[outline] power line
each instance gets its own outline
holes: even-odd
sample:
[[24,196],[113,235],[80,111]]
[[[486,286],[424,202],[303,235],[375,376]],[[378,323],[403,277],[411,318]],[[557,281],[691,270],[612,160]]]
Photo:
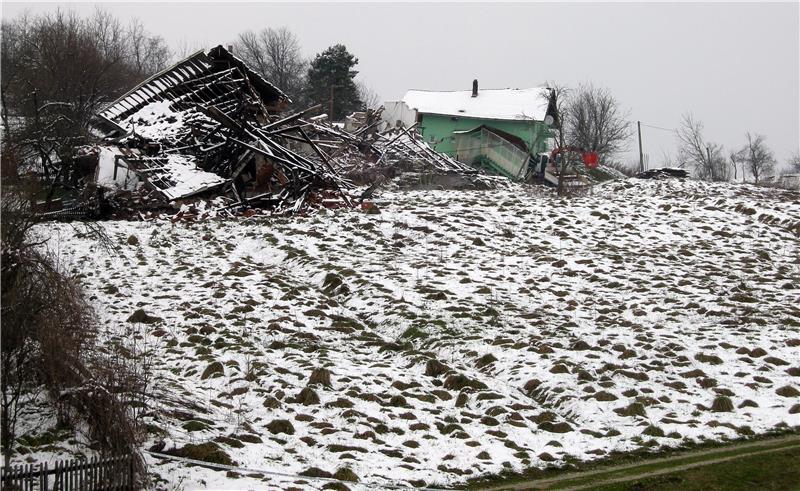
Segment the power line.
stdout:
[[677,132],[677,130],[676,129],[666,128],[658,126],[645,124],[646,123],[641,123],[641,125],[650,128],[657,129],[665,131],[673,132]]

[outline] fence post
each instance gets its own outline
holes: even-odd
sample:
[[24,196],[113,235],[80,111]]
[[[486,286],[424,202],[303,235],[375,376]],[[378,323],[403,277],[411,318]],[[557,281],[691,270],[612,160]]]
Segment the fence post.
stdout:
[[128,456],[128,477],[129,475],[128,484],[128,490],[133,491],[134,489],[134,461],[133,454]]

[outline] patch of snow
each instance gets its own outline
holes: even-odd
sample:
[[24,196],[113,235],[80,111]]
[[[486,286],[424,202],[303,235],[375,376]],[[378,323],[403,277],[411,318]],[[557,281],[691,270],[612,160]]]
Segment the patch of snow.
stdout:
[[127,168],[122,161],[116,171],[116,180],[114,176],[116,163],[116,157],[120,155],[119,150],[115,147],[99,146],[98,167],[96,177],[96,181],[98,185],[111,188],[128,189],[134,189],[139,182],[138,178],[135,173]]
[[195,163],[194,158],[190,156],[177,154],[167,154],[167,163],[163,169],[162,175],[175,183],[173,186],[161,189],[162,193],[169,199],[176,199],[192,195],[225,183],[226,179],[216,174],[199,169]]
[[175,111],[170,107],[173,101],[167,100],[150,102],[121,122],[119,125],[129,131],[133,131],[138,135],[151,140],[158,141],[168,138],[175,137],[183,133],[185,130],[184,118],[187,114],[183,111]]
[[[365,483],[422,482],[449,486],[480,476],[599,458],[611,452],[674,446],[702,440],[724,440],[799,423],[790,410],[797,398],[779,396],[778,388],[799,385],[787,368],[800,366],[800,353],[788,340],[798,338],[800,275],[796,267],[800,205],[794,194],[751,186],[679,180],[625,180],[596,185],[593,195],[564,200],[553,195],[534,196],[521,184],[491,191],[439,191],[383,192],[378,215],[342,209],[309,216],[180,222],[104,222],[109,236],[122,244],[120,252],[107,253],[66,224],[40,225],[91,298],[109,345],[146,342],[154,360],[148,422],[164,430],[169,448],[215,440],[240,466],[294,474],[315,466],[330,473],[347,466]],[[152,472],[189,488],[289,487],[303,481],[229,477],[225,472],[152,461]],[[316,366],[331,370],[331,387],[311,386],[320,402],[296,400]],[[125,320],[139,307],[164,320],[154,324],[130,324]],[[735,410],[715,413],[709,406],[721,394],[729,394]],[[268,425],[275,419],[290,421],[293,432],[272,434]],[[483,385],[476,388],[453,386],[452,375],[462,375]],[[425,375],[432,358],[448,366],[444,374]],[[225,372],[217,377],[202,377],[211,362],[220,362]],[[209,422],[194,432],[184,427],[190,418]],[[666,436],[642,434],[650,424],[659,428]],[[240,435],[243,445],[227,445],[224,439]],[[624,412],[634,402],[642,405],[640,414]],[[138,245],[127,245],[130,234],[139,238]]]

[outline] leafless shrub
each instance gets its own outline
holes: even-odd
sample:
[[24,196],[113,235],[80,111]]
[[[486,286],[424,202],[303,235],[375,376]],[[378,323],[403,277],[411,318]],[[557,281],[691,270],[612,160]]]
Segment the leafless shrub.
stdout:
[[625,149],[625,145],[631,133],[631,129],[628,119],[628,114],[623,111],[621,105],[608,89],[597,87],[591,84],[581,85],[569,95],[563,115],[563,123],[566,127],[566,140],[569,145],[598,153],[603,164],[611,160],[621,151]]
[[788,172],[792,174],[800,173],[800,152],[794,152],[790,157],[787,162]]
[[[78,419],[89,425],[91,437],[106,451],[116,453],[135,453],[138,435],[125,399],[130,392],[135,394],[143,379],[128,366],[116,363],[98,350],[96,322],[93,311],[84,298],[80,285],[62,271],[57,259],[43,251],[43,241],[35,241],[32,229],[35,222],[27,205],[27,197],[18,189],[4,189],[2,205],[2,318],[0,322],[0,335],[2,339],[2,441],[6,463],[10,462],[16,436],[15,426],[25,391],[40,386],[44,387],[53,404],[59,424],[75,424]],[[138,471],[144,471],[143,460],[136,458]]]
[[741,151],[744,164],[753,177],[756,184],[759,184],[759,179],[766,174],[770,174],[774,171],[776,163],[773,153],[766,145],[764,136],[758,134],[752,135],[749,131],[746,135],[747,139],[747,143]]
[[[27,165],[28,169],[44,175],[46,181],[70,182],[76,169],[71,164],[72,149],[88,137],[90,121],[103,104],[120,95],[132,85],[165,66],[170,54],[163,39],[146,33],[139,21],[134,20],[127,29],[112,15],[98,8],[92,16],[82,17],[75,12],[60,10],[51,13],[20,17],[2,22],[2,47],[0,59],[3,74],[0,90],[4,136],[4,155],[7,151],[16,158],[3,160],[8,166],[15,159],[17,167]],[[4,167],[4,175],[14,175],[17,170]]]
[[309,64],[302,56],[299,38],[286,27],[266,28],[258,32],[254,32],[250,30],[241,33],[233,45],[235,54],[255,70],[276,85],[290,97],[296,104],[301,105],[306,73]]
[[360,99],[364,105],[364,109],[375,110],[381,106],[381,99],[378,93],[369,85],[364,80],[359,80],[356,84]]
[[705,140],[703,136],[703,122],[696,121],[691,114],[685,114],[681,125],[676,132],[680,144],[679,155],[680,166],[691,165],[695,170],[694,175],[700,179],[714,181],[727,181],[730,176],[730,170],[725,159],[722,146]]

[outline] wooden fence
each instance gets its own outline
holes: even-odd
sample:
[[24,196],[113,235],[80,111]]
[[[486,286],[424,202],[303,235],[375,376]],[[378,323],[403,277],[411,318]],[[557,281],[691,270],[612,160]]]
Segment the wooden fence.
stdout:
[[11,491],[101,491],[132,491],[134,487],[133,458],[129,455],[120,457],[100,458],[93,458],[89,460],[65,460],[56,462],[51,468],[48,463],[19,465],[0,469],[0,489]]

